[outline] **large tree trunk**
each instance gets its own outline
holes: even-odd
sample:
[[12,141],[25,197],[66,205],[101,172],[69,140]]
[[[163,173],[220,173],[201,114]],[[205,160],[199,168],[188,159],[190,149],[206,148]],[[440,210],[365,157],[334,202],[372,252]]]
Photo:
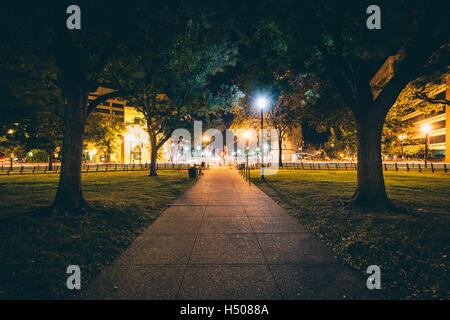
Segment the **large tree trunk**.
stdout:
[[53,169],[53,158],[54,148],[49,148],[48,151],[48,171],[52,171]]
[[362,116],[356,117],[357,125],[357,186],[352,203],[363,207],[380,208],[390,207],[391,205],[386,193],[383,175],[381,152],[381,138],[384,121],[380,115],[374,115],[375,112],[367,113]]
[[157,169],[156,167],[158,150],[157,145],[156,137],[154,133],[149,129],[149,133],[151,148],[150,170],[149,176],[157,176]]
[[65,84],[64,90],[67,100],[64,115],[64,131],[60,178],[57,192],[53,206],[56,214],[67,214],[80,212],[86,205],[82,192],[81,173],[84,128],[87,115],[87,92],[82,86],[75,82]]
[[278,140],[279,150],[279,166],[280,168],[283,167],[282,154],[282,139],[280,136]]
[[151,157],[150,172],[149,176],[157,176],[156,164],[157,162],[157,154],[158,150],[156,148],[152,147],[151,152]]

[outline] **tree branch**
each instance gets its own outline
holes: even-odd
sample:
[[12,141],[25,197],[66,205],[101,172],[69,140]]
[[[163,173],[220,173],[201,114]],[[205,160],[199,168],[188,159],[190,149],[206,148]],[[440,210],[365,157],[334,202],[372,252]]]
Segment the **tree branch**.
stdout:
[[98,97],[89,104],[87,110],[87,114],[89,115],[99,104],[104,102],[110,99],[118,97],[123,97],[132,95],[135,92],[132,90],[126,90],[124,91],[117,91],[102,95],[103,96]]
[[419,34],[399,50],[395,57],[394,74],[390,81],[386,84],[374,101],[377,107],[382,108],[387,112],[395,102],[399,94],[406,86],[410,82],[417,78],[419,74],[427,62],[447,41],[448,34],[450,31],[448,20],[446,20],[445,25],[436,36],[433,31],[425,27],[421,28]]
[[422,90],[418,91],[420,92],[415,93],[415,97],[418,99],[423,100],[432,104],[441,104],[450,105],[450,100],[443,98],[432,98],[428,97],[426,93]]

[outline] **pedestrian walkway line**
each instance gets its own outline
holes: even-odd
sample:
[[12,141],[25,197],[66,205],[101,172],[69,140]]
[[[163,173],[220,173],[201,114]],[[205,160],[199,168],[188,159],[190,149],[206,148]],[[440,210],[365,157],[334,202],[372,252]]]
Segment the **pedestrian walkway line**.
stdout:
[[313,234],[302,226],[272,199],[255,186],[247,184],[236,171],[228,168],[211,168],[204,176],[169,207],[151,226],[146,229],[114,263],[106,268],[88,286],[85,297],[99,299],[313,299],[367,298],[368,294],[364,279],[335,259],[332,252]]
[[[183,283],[186,273],[190,260],[193,251],[198,237],[198,233],[197,233],[192,247],[191,252],[190,251],[189,257],[184,270],[183,277],[181,281],[176,295],[176,299],[178,299],[179,294],[182,287]],[[203,221],[206,209],[206,207],[205,206],[202,217],[202,223]]]

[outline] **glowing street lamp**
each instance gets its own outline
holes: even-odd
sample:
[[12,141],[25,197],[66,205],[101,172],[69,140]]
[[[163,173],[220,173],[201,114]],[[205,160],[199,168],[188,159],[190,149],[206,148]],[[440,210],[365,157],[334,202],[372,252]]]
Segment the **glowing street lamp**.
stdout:
[[262,109],[266,108],[269,103],[269,102],[267,98],[263,96],[262,96],[257,99],[257,106]]
[[263,136],[263,114],[264,108],[268,107],[269,102],[267,98],[263,96],[262,96],[257,99],[256,103],[259,108],[260,108],[261,116],[261,141],[260,145],[261,161],[261,179],[264,180],[264,154],[263,143],[262,143],[264,139]]
[[[203,144],[202,145],[202,149],[205,150],[206,150],[206,148],[208,144],[211,140],[211,137],[207,136],[203,136],[202,139]],[[203,160],[205,155],[205,154],[203,151],[201,155],[202,157]]]
[[424,156],[425,164],[425,168],[427,168],[428,154],[428,146],[429,134],[431,131],[431,127],[429,124],[425,124],[421,127],[421,131],[425,134],[425,158]]

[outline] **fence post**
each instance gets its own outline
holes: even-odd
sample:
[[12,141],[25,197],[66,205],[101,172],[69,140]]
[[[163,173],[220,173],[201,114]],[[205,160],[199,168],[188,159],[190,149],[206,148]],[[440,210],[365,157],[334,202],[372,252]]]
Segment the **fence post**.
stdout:
[[33,169],[33,174],[35,174],[36,166],[34,166]]
[[430,162],[432,172],[433,174],[435,170],[432,162],[431,164]]
[[24,169],[23,165],[21,165],[20,172],[21,176],[23,173],[23,169]]
[[398,171],[398,166],[396,162],[395,165],[395,170]]
[[409,165],[410,164],[406,163],[407,172],[411,171],[410,170]]
[[344,166],[346,171],[347,171],[347,163],[344,162]]
[[444,170],[446,174],[448,170],[446,165],[444,162]]
[[98,173],[99,169],[99,164],[97,164],[96,170]]
[[422,169],[419,162],[418,166],[419,172],[422,172]]
[[384,163],[385,171],[389,170],[387,169],[387,165],[388,164]]

